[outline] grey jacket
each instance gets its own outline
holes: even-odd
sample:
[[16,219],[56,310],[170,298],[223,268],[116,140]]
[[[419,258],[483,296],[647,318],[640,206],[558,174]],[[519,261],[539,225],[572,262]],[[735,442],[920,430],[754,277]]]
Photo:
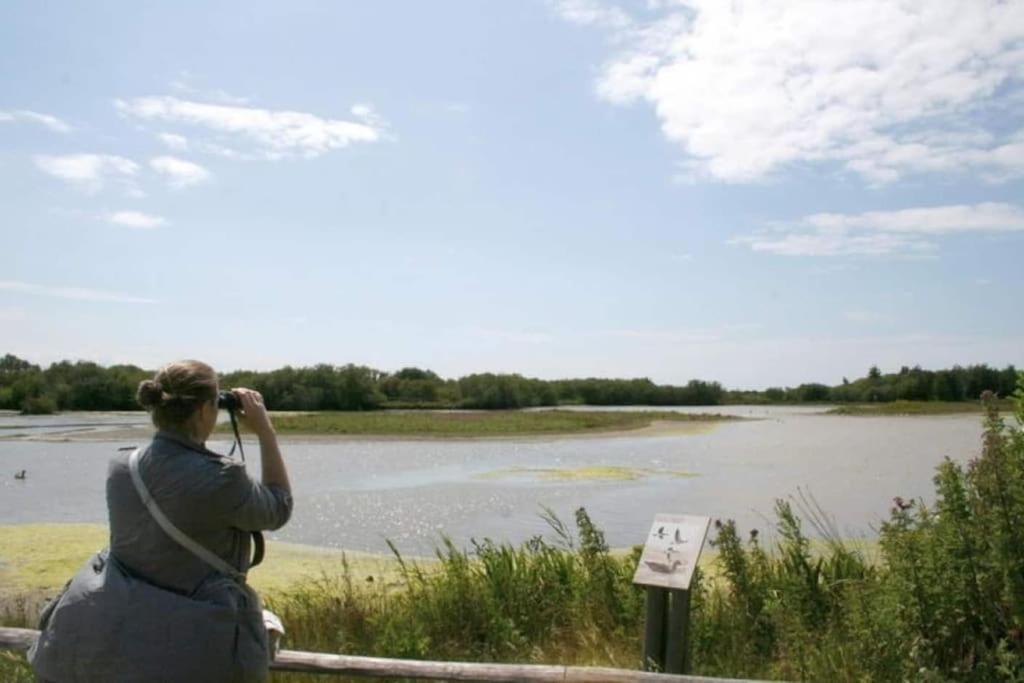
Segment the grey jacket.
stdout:
[[[43,617],[41,638],[28,655],[38,676],[61,683],[104,681],[257,681],[266,679],[267,648],[257,596],[250,589],[220,575],[165,534],[146,509],[133,486],[126,452],[110,462],[107,480],[107,499],[110,523],[110,549],[90,558]],[[289,519],[293,502],[287,491],[251,480],[242,465],[175,434],[159,432],[141,455],[139,467],[142,478],[162,512],[180,529],[243,573],[248,569],[251,531],[279,528]]]
[[[141,475],[155,501],[176,527],[244,573],[248,570],[251,551],[251,531],[278,529],[288,521],[293,505],[291,496],[281,488],[265,486],[249,477],[241,463],[217,454],[176,434],[159,431],[140,457],[139,467]],[[110,462],[107,480],[107,501],[109,514],[111,551],[126,568],[159,586],[189,594],[215,571],[166,535],[146,509],[132,483],[128,466],[128,453],[122,453]]]

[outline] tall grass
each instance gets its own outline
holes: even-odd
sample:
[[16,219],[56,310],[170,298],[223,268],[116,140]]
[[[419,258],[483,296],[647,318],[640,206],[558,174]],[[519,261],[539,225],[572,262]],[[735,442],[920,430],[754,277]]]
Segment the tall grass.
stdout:
[[[643,593],[630,582],[637,558],[636,554],[624,557],[610,553],[602,535],[582,509],[576,513],[577,535],[572,535],[555,517],[549,518],[559,537],[555,543],[536,537],[517,547],[488,540],[475,542],[471,550],[458,549],[448,540],[437,550],[437,562],[423,565],[408,562],[397,553],[402,579],[398,587],[369,583],[355,584],[348,573],[304,584],[267,601],[281,615],[293,635],[288,646],[314,650],[395,657],[495,661],[603,662],[630,667],[634,666],[643,616]],[[283,675],[274,680],[293,680]]]
[[[4,626],[27,627],[35,627],[34,618],[28,616],[37,614],[40,607],[38,599],[33,599],[27,596],[16,596],[0,600],[0,625]],[[0,680],[4,683],[34,683],[35,679],[28,666],[22,653],[0,650]]]

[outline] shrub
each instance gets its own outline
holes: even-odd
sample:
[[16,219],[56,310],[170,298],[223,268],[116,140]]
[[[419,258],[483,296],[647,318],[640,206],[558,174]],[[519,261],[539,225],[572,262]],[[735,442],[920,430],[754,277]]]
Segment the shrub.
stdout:
[[43,395],[26,398],[21,405],[21,413],[24,415],[47,415],[56,413],[58,409],[56,401],[52,398],[48,396]]

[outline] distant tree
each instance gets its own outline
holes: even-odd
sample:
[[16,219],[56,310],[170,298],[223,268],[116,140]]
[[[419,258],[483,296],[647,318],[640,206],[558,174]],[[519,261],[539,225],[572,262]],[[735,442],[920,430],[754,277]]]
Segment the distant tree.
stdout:
[[0,360],[0,409],[13,410],[20,410],[24,407],[26,399],[41,395],[44,388],[40,368],[11,354],[6,354]]
[[9,378],[21,373],[31,371],[39,371],[39,367],[8,353],[0,359],[0,383],[6,378]]
[[978,400],[983,392],[988,391],[997,391],[1000,385],[1000,372],[984,364],[966,367],[965,390],[965,395],[968,400]]
[[999,381],[996,393],[1003,398],[1008,398],[1012,396],[1016,390],[1019,374],[1015,367],[1011,364],[999,372]]
[[797,401],[806,402],[823,402],[830,400],[830,389],[827,385],[816,383],[806,383],[798,386],[794,392]]
[[430,380],[435,381],[440,379],[435,373],[429,370],[425,370],[414,367],[408,367],[400,370],[393,375],[401,380]]
[[945,401],[960,401],[964,399],[964,389],[960,382],[956,372],[949,370],[941,370],[934,373],[932,377],[932,383],[930,396],[936,400]]
[[412,403],[437,403],[441,398],[446,383],[440,377],[430,370],[422,370],[418,368],[404,368],[395,373],[383,375],[379,382],[379,389],[389,401]]
[[55,413],[59,409],[53,398],[43,395],[25,399],[20,409],[22,414],[29,415],[46,415]]

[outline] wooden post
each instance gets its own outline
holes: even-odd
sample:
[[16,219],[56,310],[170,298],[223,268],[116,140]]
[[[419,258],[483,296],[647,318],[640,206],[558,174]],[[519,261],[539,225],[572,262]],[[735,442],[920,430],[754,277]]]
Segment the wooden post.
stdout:
[[652,586],[646,586],[646,606],[645,631],[643,653],[643,670],[661,672],[665,671],[665,620],[668,591],[663,588]]
[[690,595],[688,590],[673,590],[671,593],[666,640],[665,668],[663,672],[676,674],[685,673],[688,666],[689,617]]
[[684,624],[682,644],[683,654],[683,663],[680,672],[685,673],[693,671],[692,660],[694,647],[691,636],[690,617],[690,595],[688,590],[686,593],[687,606]]

